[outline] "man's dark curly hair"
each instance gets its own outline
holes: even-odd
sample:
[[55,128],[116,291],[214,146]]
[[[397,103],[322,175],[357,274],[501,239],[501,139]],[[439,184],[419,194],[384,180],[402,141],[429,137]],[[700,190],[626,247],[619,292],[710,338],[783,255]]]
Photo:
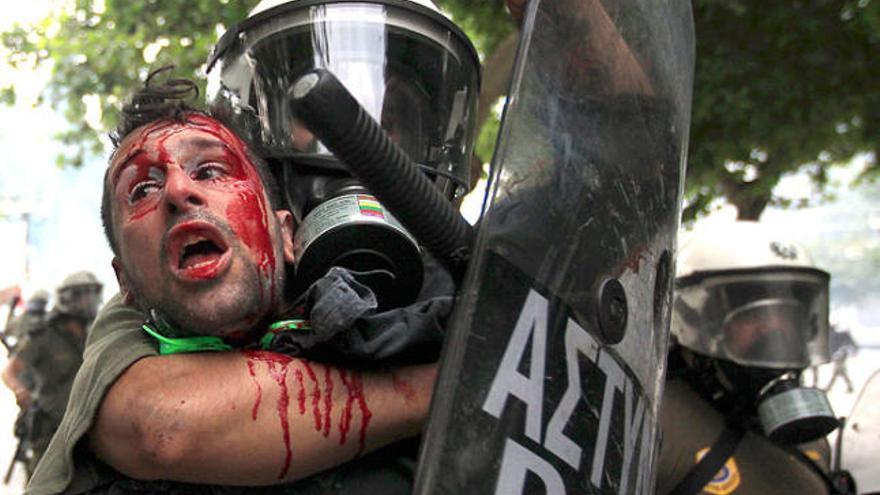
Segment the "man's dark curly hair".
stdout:
[[194,99],[198,98],[199,92],[198,86],[191,80],[178,78],[168,79],[162,83],[155,83],[154,79],[161,74],[172,70],[175,66],[164,66],[149,73],[142,88],[132,95],[130,101],[122,107],[119,122],[109,136],[115,151],[126,136],[136,129],[146,124],[159,120],[170,120],[178,122],[185,122],[186,115],[192,113],[207,114],[188,104],[186,100],[190,98]]
[[[189,115],[198,114],[215,119],[234,132],[234,128],[222,119],[188,104],[186,100],[198,98],[199,93],[198,86],[192,80],[177,78],[170,78],[161,83],[156,81],[157,76],[174,68],[173,66],[166,66],[149,72],[142,88],[138,90],[122,108],[118,125],[109,135],[113,148],[105,175],[101,209],[102,222],[106,238],[115,256],[119,256],[118,243],[113,230],[112,215],[112,193],[109,182],[110,166],[121,143],[130,133],[149,123],[162,120],[185,123]],[[268,196],[271,207],[275,210],[285,208],[279,187],[266,162],[251,152],[248,145],[248,156],[254,164]]]

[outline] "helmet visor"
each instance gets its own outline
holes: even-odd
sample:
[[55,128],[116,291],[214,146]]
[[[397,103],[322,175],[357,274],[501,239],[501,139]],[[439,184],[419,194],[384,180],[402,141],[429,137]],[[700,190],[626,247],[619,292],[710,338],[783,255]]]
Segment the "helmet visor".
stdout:
[[472,47],[445,24],[434,18],[441,15],[388,4],[347,2],[319,4],[292,2],[296,8],[275,8],[252,17],[209,69],[208,99],[213,111],[221,111],[237,130],[243,133],[264,157],[286,159],[307,165],[332,168],[343,167],[300,121],[286,96],[289,88],[306,72],[314,68],[323,68],[333,72],[361,105],[384,129],[392,140],[437,179],[438,186],[452,197],[469,184],[469,156],[472,148],[474,109],[478,88],[478,66]]
[[735,362],[742,365],[786,369],[802,369],[814,364],[827,362],[829,358],[828,303],[828,274],[820,270],[808,269],[742,270],[708,274],[699,274],[679,280],[675,298],[672,330],[682,345],[702,354]]

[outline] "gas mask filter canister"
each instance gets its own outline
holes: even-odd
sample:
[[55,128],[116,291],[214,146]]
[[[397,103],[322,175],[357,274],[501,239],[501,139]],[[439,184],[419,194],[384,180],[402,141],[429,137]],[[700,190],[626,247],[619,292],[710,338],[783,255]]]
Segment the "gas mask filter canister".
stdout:
[[381,203],[364,188],[354,181],[342,181],[341,185],[323,201],[308,212],[297,231],[295,238],[297,253],[297,279],[306,286],[324,275],[331,266],[339,266],[357,273],[359,281],[370,287],[376,295],[380,309],[407,305],[413,301],[421,288],[424,270],[417,242],[385,208]]
[[838,427],[839,423],[824,392],[815,388],[800,387],[795,372],[787,372],[767,384],[759,394],[757,410],[760,424],[768,438],[780,444],[797,444],[811,441],[823,437]]

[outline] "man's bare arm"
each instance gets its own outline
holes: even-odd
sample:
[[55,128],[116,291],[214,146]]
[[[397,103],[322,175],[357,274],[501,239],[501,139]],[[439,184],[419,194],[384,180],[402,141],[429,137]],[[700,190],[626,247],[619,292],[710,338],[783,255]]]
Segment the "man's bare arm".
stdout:
[[14,355],[10,360],[0,376],[7,387],[12,390],[16,397],[16,401],[20,408],[25,409],[31,406],[32,402],[32,397],[30,392],[19,377],[26,367],[26,363]]
[[349,461],[359,454],[419,433],[426,417],[436,372],[436,365],[403,368],[392,372],[362,374],[267,352],[175,355],[143,358],[132,365],[110,389],[101,406],[88,439],[97,456],[127,476],[140,479],[160,479],[230,485],[266,485],[299,479]]

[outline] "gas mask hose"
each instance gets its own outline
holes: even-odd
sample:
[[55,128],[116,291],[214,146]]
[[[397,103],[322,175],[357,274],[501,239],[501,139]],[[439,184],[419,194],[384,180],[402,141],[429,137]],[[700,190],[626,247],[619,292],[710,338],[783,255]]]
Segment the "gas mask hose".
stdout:
[[474,235],[473,229],[424,175],[412,159],[390,139],[378,123],[367,113],[350,93],[332,73],[323,69],[313,69],[298,79],[288,91],[288,97],[297,117],[301,119],[329,150],[333,152],[351,171],[400,221],[426,248],[446,265],[456,280],[461,282],[470,257]]

